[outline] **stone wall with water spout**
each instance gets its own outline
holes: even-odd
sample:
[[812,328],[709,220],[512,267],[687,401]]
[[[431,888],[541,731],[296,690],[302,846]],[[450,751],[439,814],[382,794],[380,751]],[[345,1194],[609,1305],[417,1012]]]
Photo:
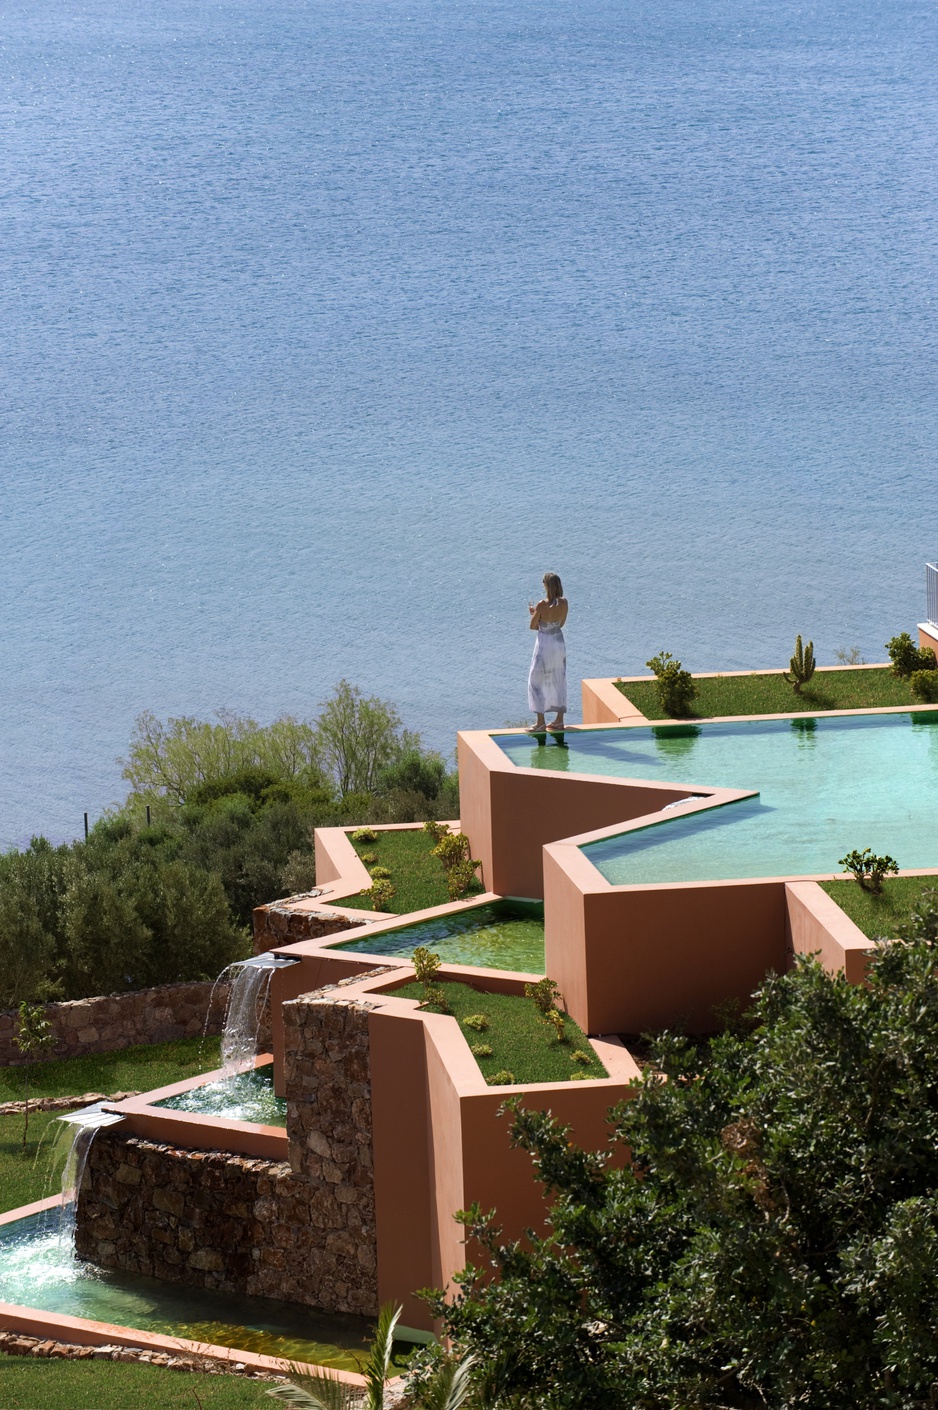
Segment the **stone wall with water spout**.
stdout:
[[287,1114],[290,1162],[275,1162],[211,1150],[186,1150],[124,1134],[119,1125],[98,1132],[90,1148],[77,1207],[76,1247],[80,1255],[99,1264],[197,1286],[286,1299],[330,1311],[374,1315],[378,1306],[368,1004],[358,999],[343,1000],[338,989],[302,997],[284,1005],[288,1039]]

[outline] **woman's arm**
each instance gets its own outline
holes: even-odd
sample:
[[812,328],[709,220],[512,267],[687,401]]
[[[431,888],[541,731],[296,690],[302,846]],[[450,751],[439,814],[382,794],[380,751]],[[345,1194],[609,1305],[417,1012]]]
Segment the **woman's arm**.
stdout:
[[542,600],[534,606],[529,608],[530,617],[529,626],[531,630],[537,630],[540,622],[540,617],[541,611],[549,605],[546,600]]

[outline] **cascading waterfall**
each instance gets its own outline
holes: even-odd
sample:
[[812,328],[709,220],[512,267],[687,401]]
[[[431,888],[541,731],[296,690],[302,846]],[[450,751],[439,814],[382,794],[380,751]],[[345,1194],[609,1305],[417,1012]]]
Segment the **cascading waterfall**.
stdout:
[[121,1114],[104,1110],[101,1103],[95,1103],[78,1111],[61,1116],[62,1129],[55,1142],[52,1154],[52,1170],[56,1169],[61,1161],[61,1187],[62,1201],[59,1212],[59,1227],[60,1241],[73,1245],[77,1202],[91,1145],[98,1130],[124,1120]]
[[275,970],[294,964],[295,960],[267,952],[239,962],[227,967],[231,974],[230,987],[221,1046],[223,1074],[230,1077],[252,1068],[257,1053],[259,1031],[267,1006],[271,978]]

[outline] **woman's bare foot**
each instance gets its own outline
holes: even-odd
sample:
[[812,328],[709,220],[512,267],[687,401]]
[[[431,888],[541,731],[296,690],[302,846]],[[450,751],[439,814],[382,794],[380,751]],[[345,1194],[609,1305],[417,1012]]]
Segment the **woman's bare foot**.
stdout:
[[564,728],[564,723],[563,712],[559,712],[554,720],[548,724],[546,728],[551,731],[562,731]]
[[545,719],[543,714],[539,714],[534,725],[527,728],[526,732],[533,734],[545,732],[546,728]]

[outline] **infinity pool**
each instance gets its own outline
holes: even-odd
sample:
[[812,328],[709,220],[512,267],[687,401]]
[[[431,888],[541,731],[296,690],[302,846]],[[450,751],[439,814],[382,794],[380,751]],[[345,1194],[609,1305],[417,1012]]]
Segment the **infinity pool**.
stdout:
[[758,790],[759,798],[738,801],[695,816],[667,815],[657,824],[583,847],[583,851],[607,879],[617,885],[837,872],[839,859],[855,848],[893,855],[902,868],[938,867],[938,711],[911,713],[645,726],[616,729],[567,731],[561,740],[515,735],[494,736],[497,743],[517,766],[702,786]]
[[105,1270],[75,1257],[70,1228],[59,1230],[59,1212],[56,1208],[0,1227],[0,1301],[159,1334],[358,1371],[366,1356],[374,1324],[363,1318],[326,1314],[293,1304],[176,1285],[152,1278]]
[[543,906],[540,902],[506,899],[406,926],[368,935],[364,938],[330,947],[337,950],[391,957],[410,957],[416,947],[425,946],[439,955],[443,963],[544,974],[544,931]]

